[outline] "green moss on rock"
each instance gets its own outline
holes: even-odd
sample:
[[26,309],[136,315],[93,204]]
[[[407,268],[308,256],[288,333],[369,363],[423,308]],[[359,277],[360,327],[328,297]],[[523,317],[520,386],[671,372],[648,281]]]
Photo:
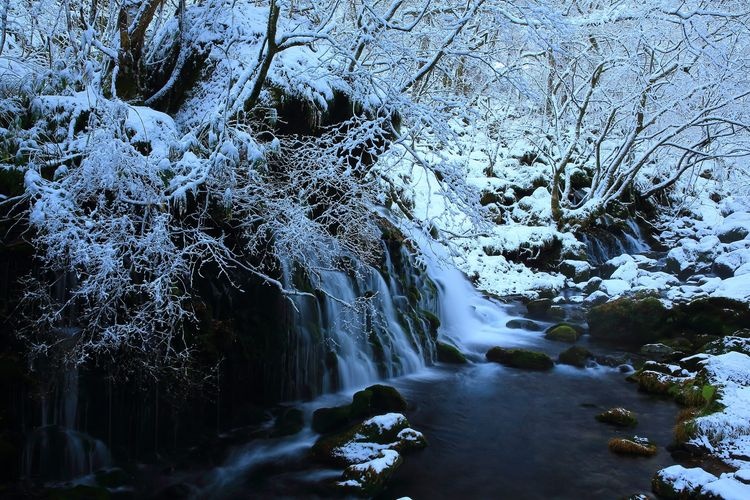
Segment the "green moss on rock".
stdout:
[[446,363],[457,364],[463,364],[467,363],[466,357],[455,346],[442,342],[437,342],[436,345],[438,361]]
[[639,300],[621,298],[592,308],[587,315],[590,333],[592,338],[609,341],[637,345],[641,345],[654,342],[663,337],[669,337],[670,330],[668,322],[670,313],[658,299],[651,297]]
[[571,365],[580,368],[585,368],[589,359],[593,358],[593,354],[585,348],[580,346],[572,346],[559,354],[558,361],[562,364]]
[[554,362],[547,354],[523,349],[508,349],[500,347],[492,347],[486,354],[487,361],[495,362],[507,366],[517,368],[535,370],[551,370],[554,366]]
[[548,329],[545,334],[545,338],[550,340],[573,343],[577,341],[581,333],[572,326],[568,324],[561,323],[553,326]]
[[621,427],[633,427],[637,425],[637,418],[634,413],[624,408],[616,407],[599,414],[595,417],[597,421]]

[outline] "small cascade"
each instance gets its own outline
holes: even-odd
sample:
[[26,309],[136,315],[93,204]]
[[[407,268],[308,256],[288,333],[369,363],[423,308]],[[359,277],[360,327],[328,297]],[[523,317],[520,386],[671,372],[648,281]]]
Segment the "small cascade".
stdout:
[[588,260],[593,264],[602,264],[608,260],[623,254],[641,254],[650,252],[651,248],[647,243],[640,227],[632,218],[617,222],[606,216],[598,226],[590,230],[585,234],[580,235],[581,240],[585,243]]
[[[421,312],[436,313],[437,301],[434,287],[421,269],[415,267],[413,258],[404,247],[392,248],[384,243],[384,257],[380,270],[370,266],[362,266],[349,272],[324,270],[316,275],[314,284],[307,274],[289,265],[284,268],[284,279],[310,294],[292,297],[296,309],[292,314],[292,335],[298,337],[299,348],[294,354],[295,381],[289,384],[293,387],[306,381],[309,387],[312,374],[319,382],[312,391],[314,395],[366,386],[379,380],[416,372],[435,360],[434,340],[430,335],[430,325]],[[286,395],[294,397],[293,389]]]
[[33,430],[27,438],[22,457],[23,470],[26,477],[41,478],[45,480],[66,480],[90,473],[109,465],[111,460],[109,451],[104,443],[78,430],[78,369],[69,367],[57,378],[55,386],[42,398],[41,409],[41,425]]

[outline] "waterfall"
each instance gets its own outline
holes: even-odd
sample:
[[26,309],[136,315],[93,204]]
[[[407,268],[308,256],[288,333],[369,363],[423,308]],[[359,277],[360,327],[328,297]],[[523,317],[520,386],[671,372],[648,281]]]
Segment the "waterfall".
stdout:
[[597,227],[593,228],[587,233],[580,235],[581,240],[586,244],[588,260],[593,264],[601,264],[614,257],[624,254],[640,254],[650,252],[651,248],[646,242],[641,230],[637,223],[631,218],[616,222],[609,217],[601,218]]
[[49,480],[66,480],[96,471],[111,464],[109,451],[104,443],[79,430],[78,408],[79,404],[78,391],[79,386],[78,369],[74,367],[67,367],[58,377],[53,387],[41,398],[41,424],[28,435],[22,456],[23,472],[26,477],[39,477]]
[[[435,353],[434,342],[430,335],[430,324],[421,316],[422,309],[436,314],[437,300],[423,271],[415,267],[413,258],[404,247],[391,248],[384,242],[382,269],[364,265],[350,272],[327,270],[316,273],[314,281],[303,271],[291,265],[284,266],[283,273],[285,283],[294,283],[299,289],[311,291],[309,295],[293,296],[294,308],[292,323],[293,334],[300,339],[300,351],[295,353],[297,376],[318,374],[319,381],[313,395],[362,387],[384,378],[390,378],[418,371],[434,360]],[[300,384],[302,380],[291,382],[292,386]]]

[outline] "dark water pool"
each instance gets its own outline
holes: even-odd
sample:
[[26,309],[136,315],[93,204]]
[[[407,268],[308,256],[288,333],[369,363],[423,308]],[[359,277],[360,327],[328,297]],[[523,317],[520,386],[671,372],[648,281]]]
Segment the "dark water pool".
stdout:
[[[650,490],[650,479],[656,470],[674,463],[665,447],[671,442],[671,430],[678,409],[674,404],[638,393],[616,370],[606,369],[581,370],[559,366],[552,372],[542,373],[517,370],[489,364],[479,364],[446,375],[443,380],[405,381],[396,385],[415,407],[409,414],[410,423],[429,437],[430,447],[407,458],[396,472],[382,498],[409,496],[415,499],[498,498],[619,498]],[[649,438],[660,446],[658,454],[650,458],[620,457],[607,450],[608,439],[617,436],[630,437],[633,433]],[[623,406],[638,413],[639,425],[633,430],[623,431],[596,421],[594,415],[613,406]]]

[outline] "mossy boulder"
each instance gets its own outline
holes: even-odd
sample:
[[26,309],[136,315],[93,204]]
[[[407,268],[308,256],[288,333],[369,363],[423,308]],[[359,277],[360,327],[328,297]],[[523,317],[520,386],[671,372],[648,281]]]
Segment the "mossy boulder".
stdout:
[[621,407],[616,407],[599,414],[595,417],[597,421],[621,427],[633,427],[637,425],[637,417],[633,412]]
[[405,411],[408,406],[406,401],[400,393],[394,387],[380,384],[376,384],[354,394],[352,405],[352,416],[365,416],[384,413]]
[[365,462],[348,466],[344,471],[342,480],[338,484],[343,490],[360,495],[371,497],[377,495],[385,486],[387,482],[394,472],[404,462],[399,453],[394,450],[382,450],[377,457]]
[[673,336],[665,334],[669,331],[668,320],[670,316],[670,312],[657,298],[649,297],[639,300],[627,298],[622,298],[591,308],[587,315],[590,334],[592,338],[608,341],[636,345],[641,345],[654,342],[663,337]]
[[737,336],[726,336],[728,337],[719,338],[708,343],[701,347],[699,351],[706,354],[717,355],[725,354],[729,352],[739,352],[750,356],[750,339]]
[[551,370],[554,366],[554,362],[547,354],[523,349],[508,349],[500,347],[492,347],[486,354],[487,360],[515,368],[534,370]]
[[558,363],[574,366],[580,368],[585,368],[589,360],[593,358],[593,354],[586,348],[579,346],[572,346],[559,354]]
[[649,359],[659,361],[669,359],[677,352],[674,348],[662,343],[644,344],[640,349],[640,354]]
[[530,331],[540,331],[545,330],[543,326],[531,320],[523,319],[514,319],[506,322],[506,327],[510,329],[518,329]]
[[623,438],[612,438],[608,443],[608,447],[611,452],[622,455],[651,457],[656,454],[658,450],[657,446],[645,438],[635,436],[629,439]]
[[572,343],[577,341],[581,334],[578,330],[571,325],[563,323],[560,323],[549,328],[545,333],[545,338],[551,340]]
[[552,306],[552,300],[548,298],[543,298],[530,301],[526,306],[527,307],[528,315],[531,317],[543,319],[547,317],[550,309]]
[[452,345],[442,342],[437,342],[436,345],[438,361],[446,363],[457,364],[463,364],[467,363],[467,360],[463,353],[460,352],[459,349]]
[[727,298],[711,297],[696,300],[676,308],[676,322],[685,330],[701,334],[724,336],[733,334],[736,330],[747,327],[750,323],[750,304]]

